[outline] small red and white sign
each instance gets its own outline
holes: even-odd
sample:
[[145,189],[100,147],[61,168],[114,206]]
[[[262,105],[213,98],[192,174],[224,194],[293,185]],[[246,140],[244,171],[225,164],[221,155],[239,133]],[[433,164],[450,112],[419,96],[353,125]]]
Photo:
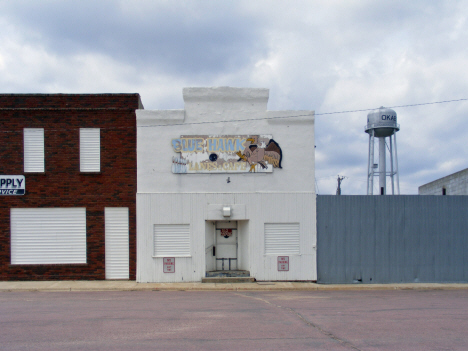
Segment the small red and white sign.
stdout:
[[278,271],[289,271],[289,256],[278,256]]
[[225,237],[226,238],[230,237],[231,235],[232,237],[232,229],[222,229],[220,230],[221,232],[221,236]]
[[170,258],[165,258],[167,257],[163,258],[163,272],[166,273],[174,273],[175,271],[175,259],[174,257]]

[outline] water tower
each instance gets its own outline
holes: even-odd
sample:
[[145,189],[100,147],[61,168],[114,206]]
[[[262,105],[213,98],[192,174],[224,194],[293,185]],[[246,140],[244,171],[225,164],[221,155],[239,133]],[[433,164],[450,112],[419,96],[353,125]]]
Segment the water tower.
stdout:
[[[367,189],[367,195],[373,195],[373,185],[374,176],[379,175],[379,194],[383,195],[387,194],[386,187],[386,181],[388,175],[391,179],[392,195],[395,195],[394,176],[396,176],[397,194],[400,194],[399,186],[398,163],[397,152],[396,133],[401,128],[397,122],[397,115],[395,111],[391,109],[381,107],[367,114],[367,124],[364,131],[369,134],[369,147],[368,166]],[[378,164],[374,163],[374,142],[375,138],[379,138],[379,159]],[[387,147],[390,158],[390,173],[386,169],[386,159]],[[389,142],[386,142],[387,137]]]

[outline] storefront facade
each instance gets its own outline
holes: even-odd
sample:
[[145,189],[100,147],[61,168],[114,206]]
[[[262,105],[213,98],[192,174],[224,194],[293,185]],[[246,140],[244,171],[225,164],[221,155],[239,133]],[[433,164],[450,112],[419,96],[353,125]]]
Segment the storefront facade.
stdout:
[[185,106],[184,110],[137,110],[137,282],[184,282],[199,281],[210,272],[243,271],[258,280],[316,280],[316,235],[314,155],[314,111],[267,111],[269,93],[267,89],[222,88],[184,88],[183,93]]
[[143,108],[138,94],[0,94],[0,160],[0,280],[57,280],[135,279],[136,269],[136,121],[135,110]]

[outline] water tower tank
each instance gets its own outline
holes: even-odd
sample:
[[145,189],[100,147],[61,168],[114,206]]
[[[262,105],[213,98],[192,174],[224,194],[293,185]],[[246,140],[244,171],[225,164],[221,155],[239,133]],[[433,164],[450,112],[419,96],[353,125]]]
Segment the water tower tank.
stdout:
[[379,107],[381,108],[375,110],[368,113],[367,118],[367,124],[365,129],[366,133],[371,134],[372,129],[374,132],[374,136],[379,138],[383,137],[387,137],[392,135],[401,128],[397,123],[397,115],[395,111],[391,109],[383,107]]
[[[379,175],[379,193],[384,196],[387,192],[386,187],[386,177],[390,175],[392,190],[392,194],[395,194],[394,183],[394,176],[396,176],[397,192],[399,195],[399,183],[396,133],[401,128],[397,123],[397,113],[393,110],[385,107],[381,107],[368,113],[367,118],[367,124],[364,131],[369,134],[369,147],[368,168],[367,195],[373,195],[373,183],[374,175]],[[379,150],[379,160],[376,165],[374,158],[374,141],[375,137],[379,140],[378,144]],[[390,172],[387,172],[386,163],[386,153],[388,149],[390,156]],[[387,145],[386,138],[389,139]],[[377,164],[378,171],[375,170]]]

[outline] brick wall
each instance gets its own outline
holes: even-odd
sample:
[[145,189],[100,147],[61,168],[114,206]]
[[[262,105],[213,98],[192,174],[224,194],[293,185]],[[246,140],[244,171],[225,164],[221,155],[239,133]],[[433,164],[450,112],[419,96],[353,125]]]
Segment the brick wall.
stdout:
[[[130,279],[135,279],[136,263],[136,124],[135,109],[142,107],[138,94],[69,95],[65,94],[49,95],[0,95],[0,175],[24,175],[26,179],[26,196],[0,196],[0,280],[105,279],[105,260],[104,207],[129,207],[130,261]],[[10,265],[10,207],[86,207],[87,245],[87,264],[41,265]],[[79,154],[79,128],[101,128],[101,173],[80,173]],[[23,173],[23,128],[44,128],[45,166],[45,173]]]

